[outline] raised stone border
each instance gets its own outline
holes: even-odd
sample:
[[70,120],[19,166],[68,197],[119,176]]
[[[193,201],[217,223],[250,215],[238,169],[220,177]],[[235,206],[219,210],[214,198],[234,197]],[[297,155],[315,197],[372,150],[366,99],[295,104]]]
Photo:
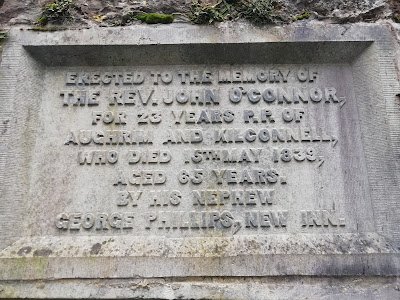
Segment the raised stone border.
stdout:
[[[292,27],[261,29],[232,25],[220,28],[196,28],[174,24],[169,26],[155,27],[138,26],[134,28],[68,31],[46,33],[12,30],[4,51],[0,79],[2,109],[0,117],[3,133],[1,137],[0,176],[2,192],[0,231],[2,249],[0,253],[0,279],[6,282],[6,291],[0,297],[11,297],[8,291],[12,290],[21,297],[29,290],[29,296],[42,297],[42,290],[30,288],[30,280],[79,279],[108,279],[199,276],[216,277],[302,275],[326,276],[371,275],[391,276],[400,275],[399,230],[400,218],[398,212],[400,204],[399,174],[400,138],[400,119],[396,105],[396,94],[399,89],[395,66],[395,42],[388,27],[375,25]],[[247,238],[179,239],[147,239],[135,240],[120,237],[104,247],[103,252],[92,254],[92,246],[108,240],[103,237],[69,238],[51,236],[39,237],[23,236],[18,220],[9,216],[26,214],[24,180],[16,175],[29,167],[30,162],[23,158],[36,134],[31,125],[36,114],[25,109],[40,98],[41,80],[47,66],[106,63],[115,64],[121,58],[107,54],[131,47],[139,51],[164,46],[176,50],[187,45],[198,47],[197,55],[187,57],[183,56],[182,63],[196,60],[216,63],[206,52],[225,48],[227,44],[233,49],[226,62],[235,61],[237,50],[261,52],[257,48],[283,54],[290,46],[300,50],[294,54],[246,57],[247,63],[269,60],[273,62],[300,62],[311,59],[314,63],[346,61],[352,65],[365,157],[367,164],[366,174],[370,187],[370,202],[366,200],[366,208],[359,202],[357,213],[366,217],[360,234],[334,235],[313,237],[305,235],[283,239],[274,237],[262,242],[258,237],[259,247],[246,250]],[[90,285],[77,285],[73,285],[89,298]],[[134,53],[124,57],[125,63],[141,58]],[[137,253],[134,246],[141,242],[149,248]],[[9,280],[27,280],[27,286],[6,281]],[[23,142],[12,139],[12,135],[27,136]],[[373,212],[373,220],[367,217],[368,202]],[[223,250],[217,253],[213,250],[216,245],[224,245]],[[307,247],[293,249],[297,241]],[[201,244],[204,252],[192,252]],[[23,247],[30,247],[30,251],[20,252]],[[71,254],[67,250],[67,245],[73,247]],[[110,293],[94,297],[110,297]],[[119,252],[124,246],[129,252]],[[62,297],[60,293],[54,293],[54,297]],[[143,64],[152,63],[144,59]],[[388,133],[380,136],[378,132]]]

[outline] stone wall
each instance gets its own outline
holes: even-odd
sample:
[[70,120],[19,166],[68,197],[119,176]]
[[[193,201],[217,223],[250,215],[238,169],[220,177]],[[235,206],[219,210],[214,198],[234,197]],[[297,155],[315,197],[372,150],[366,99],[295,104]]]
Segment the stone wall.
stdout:
[[[284,22],[291,22],[292,18],[300,15],[306,12],[310,13],[311,19],[322,20],[335,23],[344,23],[364,21],[369,22],[373,22],[380,19],[389,19],[398,13],[398,1],[394,0],[375,0],[353,1],[336,0],[332,1],[314,0],[281,0],[271,2],[275,9],[275,13],[281,17]],[[113,26],[115,22],[122,19],[122,17],[132,11],[137,12],[150,12],[166,14],[175,13],[187,14],[190,10],[190,0],[165,0],[161,1],[155,0],[140,1],[120,0],[74,0],[73,19],[64,25],[77,26],[77,27],[91,25]],[[0,24],[7,25],[26,24],[33,25],[40,16],[45,5],[52,2],[52,0],[23,0],[19,1],[9,0],[3,0],[0,12]],[[100,24],[94,20],[93,16],[103,16],[105,17]],[[218,1],[199,1],[205,3],[215,4]]]

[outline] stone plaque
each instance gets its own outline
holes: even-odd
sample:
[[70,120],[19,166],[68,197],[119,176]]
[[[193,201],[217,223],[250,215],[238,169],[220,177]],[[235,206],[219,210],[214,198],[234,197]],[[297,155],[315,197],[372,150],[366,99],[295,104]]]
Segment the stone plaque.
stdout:
[[398,87],[390,57],[393,46],[389,30],[378,26],[354,26],[347,32],[339,26],[311,30],[304,28],[257,30],[249,34],[234,28],[191,29],[178,27],[142,28],[138,31],[110,29],[49,33],[15,32],[4,52],[1,77],[3,111],[2,122],[0,257],[1,279],[124,278],[138,277],[316,275],[395,275],[399,273],[399,160],[399,116],[396,111],[395,91]]

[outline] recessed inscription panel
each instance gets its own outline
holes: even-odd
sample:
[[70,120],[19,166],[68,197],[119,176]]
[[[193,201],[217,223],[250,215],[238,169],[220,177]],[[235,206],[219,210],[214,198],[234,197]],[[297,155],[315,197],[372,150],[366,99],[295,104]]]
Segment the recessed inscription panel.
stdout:
[[33,235],[147,235],[171,237],[214,236],[296,233],[342,233],[372,230],[366,178],[362,176],[365,166],[363,153],[356,152],[362,148],[350,65],[287,65],[187,66],[75,68],[47,68],[41,108],[40,128],[43,137],[36,142],[33,161],[34,175],[31,190],[32,203],[29,227]]

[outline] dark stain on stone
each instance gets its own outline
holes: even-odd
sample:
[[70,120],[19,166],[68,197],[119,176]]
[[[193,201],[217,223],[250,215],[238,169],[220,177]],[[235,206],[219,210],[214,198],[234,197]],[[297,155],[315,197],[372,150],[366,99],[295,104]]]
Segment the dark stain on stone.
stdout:
[[102,246],[100,243],[97,243],[93,245],[90,252],[93,255],[97,255],[99,253]]
[[0,0],[0,7],[4,4],[4,0]]
[[52,250],[44,248],[45,249],[39,249],[34,251],[33,256],[49,256],[52,252]]
[[400,94],[396,94],[395,103],[396,104],[399,106],[400,106]]
[[18,249],[20,250],[16,253],[20,256],[26,255],[30,253],[32,250],[32,248],[28,246],[29,247],[24,247],[20,249]]

